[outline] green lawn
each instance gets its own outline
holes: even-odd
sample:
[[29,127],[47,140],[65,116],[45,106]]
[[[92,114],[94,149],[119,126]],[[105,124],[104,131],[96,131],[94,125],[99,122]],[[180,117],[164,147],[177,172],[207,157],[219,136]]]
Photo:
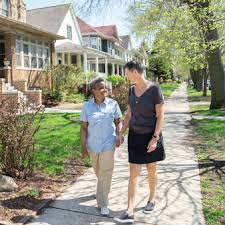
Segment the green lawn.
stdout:
[[201,187],[203,198],[203,209],[207,225],[221,225],[225,223],[221,222],[225,219],[225,175],[224,177],[225,167],[225,123],[220,120],[208,120],[193,120],[193,123],[200,139],[199,143],[197,143],[195,147],[198,153],[198,157],[199,161],[201,176]]
[[209,110],[209,106],[205,105],[190,105],[190,112],[194,115],[210,116],[225,116],[225,109]]
[[210,101],[211,99],[211,91],[208,90],[207,92],[207,96],[205,96],[204,98],[203,93],[202,91],[199,92],[192,88],[193,87],[188,87],[187,90],[188,94],[188,98],[189,102],[207,101]]
[[160,84],[160,86],[165,97],[166,97],[170,96],[175,89],[179,86],[179,84],[174,82],[175,83],[166,83]]
[[35,155],[35,168],[39,170],[39,169],[47,173],[52,174],[58,174],[63,172],[64,168],[64,161],[70,157],[80,158],[81,154],[80,145],[80,137],[79,114],[66,114],[56,113],[54,114],[44,114],[41,122],[39,131],[36,135],[37,145],[37,151]]
[[[210,116],[225,116],[225,109],[210,110],[209,108],[210,106],[211,95],[211,91],[208,91],[208,96],[204,97],[202,96],[203,92],[198,92],[191,87],[188,87],[187,91],[188,93],[188,99],[190,103],[190,107],[190,112],[195,115]],[[195,103],[199,101],[204,101],[209,103],[204,105],[200,104],[195,105],[191,104],[193,102]]]

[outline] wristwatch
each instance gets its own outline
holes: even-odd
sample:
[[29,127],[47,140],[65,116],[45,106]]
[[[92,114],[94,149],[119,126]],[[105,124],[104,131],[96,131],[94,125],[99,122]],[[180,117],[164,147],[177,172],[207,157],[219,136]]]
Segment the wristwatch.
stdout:
[[152,137],[156,139],[158,141],[159,140],[159,136],[157,135],[153,135]]

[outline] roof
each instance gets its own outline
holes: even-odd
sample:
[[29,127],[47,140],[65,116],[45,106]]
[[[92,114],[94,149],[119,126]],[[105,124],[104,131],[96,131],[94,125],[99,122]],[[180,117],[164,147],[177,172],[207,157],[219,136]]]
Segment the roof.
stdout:
[[78,45],[70,42],[67,42],[63,43],[57,46],[56,47],[57,52],[81,52],[85,51],[89,53],[89,54],[98,55],[98,56],[100,55],[104,57],[108,57],[111,56],[107,53],[100,51],[100,50],[85,46],[81,45]]
[[130,35],[126,35],[118,37],[121,39],[121,44],[123,48],[128,49],[129,45],[129,42],[131,42],[131,38]]
[[27,13],[26,17],[27,23],[31,24],[37,27],[46,29],[47,30],[54,33],[57,33],[68,11],[71,6],[71,4],[65,4],[61,5],[47,7],[34,9],[28,10],[27,9]]
[[8,17],[2,16],[0,16],[0,26],[2,26],[1,30],[7,31],[11,31],[20,30],[25,32],[34,34],[39,35],[45,37],[47,37],[53,40],[62,39],[64,39],[65,38],[61,36],[43,29],[39,28],[29,24],[19,21],[12,19]]
[[118,38],[118,34],[117,30],[116,25],[110,25],[106,26],[99,26],[94,28],[96,29],[100,32],[101,32],[106,35],[112,37],[117,38],[115,39],[120,39]]
[[93,27],[80,18],[78,17],[77,16],[77,20],[80,27],[81,33],[97,33],[102,34],[100,33]]
[[83,20],[81,18],[77,17],[78,25],[79,23],[80,29],[82,34],[95,34],[107,39],[113,39],[114,41],[118,41],[118,39],[117,30],[115,25],[109,26],[94,27],[89,24]]

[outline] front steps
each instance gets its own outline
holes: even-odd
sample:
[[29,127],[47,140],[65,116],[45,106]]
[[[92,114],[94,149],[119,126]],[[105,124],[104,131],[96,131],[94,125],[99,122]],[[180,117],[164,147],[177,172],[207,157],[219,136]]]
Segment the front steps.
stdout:
[[0,79],[0,99],[7,99],[11,102],[16,105],[21,104],[31,103],[36,105],[37,106],[41,105],[42,103],[42,91],[40,90],[29,90],[27,87],[27,82],[25,81],[14,81],[16,82],[12,85],[11,83],[7,83],[6,84],[5,79]]

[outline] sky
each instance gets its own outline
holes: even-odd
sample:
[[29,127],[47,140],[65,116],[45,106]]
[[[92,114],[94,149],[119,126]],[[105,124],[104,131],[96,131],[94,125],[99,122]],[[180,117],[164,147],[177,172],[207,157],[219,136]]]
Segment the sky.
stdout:
[[[115,24],[117,27],[119,35],[122,35],[131,34],[131,31],[129,22],[127,18],[126,7],[123,5],[120,6],[115,4],[111,7],[102,11],[103,12],[94,13],[94,12],[90,15],[89,16],[85,15],[77,15],[79,16],[91,25],[96,26],[110,25]],[[62,4],[70,2],[70,0],[26,0],[27,8],[28,9],[38,8]],[[138,41],[132,35],[132,42],[134,47],[138,46]]]

